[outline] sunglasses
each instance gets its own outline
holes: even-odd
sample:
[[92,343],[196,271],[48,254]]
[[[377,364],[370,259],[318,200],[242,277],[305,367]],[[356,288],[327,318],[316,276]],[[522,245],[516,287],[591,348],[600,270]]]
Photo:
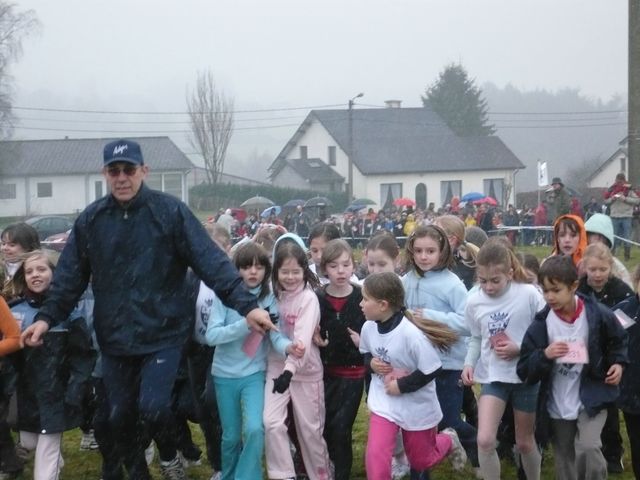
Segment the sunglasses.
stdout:
[[127,165],[120,167],[113,166],[107,168],[107,174],[111,177],[119,177],[121,172],[128,176],[132,176],[137,172],[138,167],[134,165]]

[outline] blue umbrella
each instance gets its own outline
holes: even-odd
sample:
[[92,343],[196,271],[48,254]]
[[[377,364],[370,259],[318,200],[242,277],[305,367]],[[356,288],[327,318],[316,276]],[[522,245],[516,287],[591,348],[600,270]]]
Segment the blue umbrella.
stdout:
[[367,205],[361,205],[353,204],[346,207],[345,212],[346,213],[354,213],[360,210],[367,208]]
[[281,207],[276,205],[276,206],[269,207],[264,210],[261,214],[260,217],[265,218],[269,217],[272,213],[276,215],[276,216],[280,214],[281,210]]
[[485,194],[477,192],[470,192],[461,197],[460,200],[462,202],[471,202],[485,198],[486,196]]

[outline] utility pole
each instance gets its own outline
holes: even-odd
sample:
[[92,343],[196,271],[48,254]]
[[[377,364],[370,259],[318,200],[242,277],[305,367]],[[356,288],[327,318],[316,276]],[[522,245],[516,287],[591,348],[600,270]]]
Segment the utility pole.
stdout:
[[628,163],[629,181],[636,187],[640,186],[640,0],[629,0],[628,29],[628,112]]
[[349,141],[348,164],[348,181],[346,193],[347,195],[347,203],[350,204],[353,199],[353,165],[354,149],[353,126],[353,108],[355,99],[362,97],[364,93],[360,93],[348,101],[348,129]]

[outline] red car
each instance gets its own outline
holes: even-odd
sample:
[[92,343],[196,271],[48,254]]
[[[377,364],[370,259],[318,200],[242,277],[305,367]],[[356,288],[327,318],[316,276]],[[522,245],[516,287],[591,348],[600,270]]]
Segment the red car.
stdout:
[[71,228],[65,232],[52,235],[48,237],[40,243],[43,247],[48,248],[60,252],[64,249],[68,238],[71,232]]

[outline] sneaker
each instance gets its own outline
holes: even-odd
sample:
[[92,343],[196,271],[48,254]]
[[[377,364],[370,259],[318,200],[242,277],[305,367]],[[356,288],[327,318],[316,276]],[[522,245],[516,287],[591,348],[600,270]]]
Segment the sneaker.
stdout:
[[83,451],[95,450],[99,448],[97,441],[95,439],[93,430],[89,430],[89,433],[83,433],[81,439],[80,446],[80,450]]
[[607,470],[609,474],[620,474],[624,472],[624,466],[622,461],[621,459],[619,460],[611,461],[607,461]]
[[392,469],[391,467],[392,475],[392,480],[399,480],[409,475],[410,475],[410,466],[405,463],[399,462],[394,458],[392,461]]
[[467,456],[466,452],[462,446],[457,433],[451,428],[446,428],[440,433],[447,435],[451,438],[452,442],[452,447],[448,454],[448,457],[453,469],[456,471],[462,471],[464,468],[467,460]]
[[220,480],[222,479],[222,475],[221,471],[214,471],[212,475],[209,480]]
[[148,466],[153,462],[155,454],[155,450],[153,441],[151,441],[149,445],[145,450],[144,454],[146,463]]
[[178,454],[185,469],[194,466],[198,466],[202,464],[201,459],[199,456],[197,458],[193,458],[187,457],[184,453],[179,451]]
[[160,461],[160,470],[164,479],[167,480],[185,480],[187,479],[182,462],[179,454],[174,459],[170,461]]

